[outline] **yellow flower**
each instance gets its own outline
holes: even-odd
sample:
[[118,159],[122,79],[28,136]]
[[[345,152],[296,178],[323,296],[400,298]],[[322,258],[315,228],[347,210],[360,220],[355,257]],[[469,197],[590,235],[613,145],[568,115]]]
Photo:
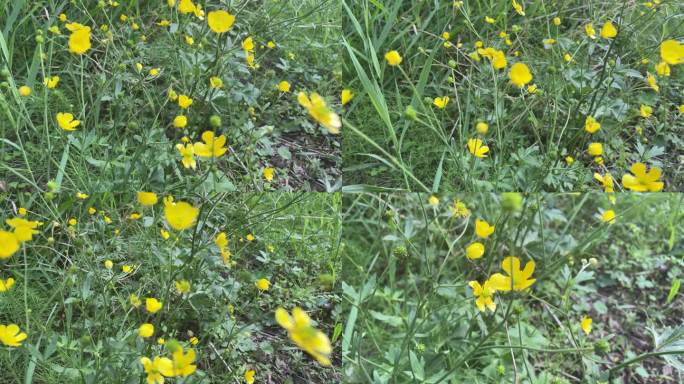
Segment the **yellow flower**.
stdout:
[[646,172],[646,164],[639,162],[632,165],[630,169],[633,174],[624,174],[622,178],[622,183],[625,188],[635,192],[656,192],[662,190],[664,186],[663,182],[659,181],[662,171],[659,167],[651,167],[650,171]]
[[187,354],[184,353],[183,348],[180,347],[172,353],[173,361],[173,376],[179,376],[186,377],[195,372],[196,368],[196,365],[192,364],[195,360],[196,354],[194,349],[189,349]]
[[24,216],[28,213],[27,209],[23,207],[19,207],[18,212],[19,215]]
[[605,211],[601,214],[601,220],[609,224],[613,224],[615,221],[615,217],[616,215],[614,210],[610,209]]
[[678,106],[678,111],[682,114],[684,114],[684,104],[682,104]]
[[651,106],[643,105],[643,103],[640,107],[640,116],[646,118],[652,116],[653,110]]
[[476,125],[476,130],[478,134],[485,135],[488,131],[489,125],[485,122],[478,122]]
[[129,297],[129,301],[132,306],[136,308],[137,308],[142,304],[140,299],[139,298],[136,294],[130,294]]
[[666,40],[661,43],[660,49],[661,59],[668,64],[673,65],[684,63],[684,46],[675,40]]
[[130,265],[123,265],[122,268],[122,272],[126,273],[130,273],[133,269],[134,268]]
[[428,198],[428,204],[434,207],[434,206],[438,206],[440,201],[438,197],[434,195],[430,195]]
[[18,92],[20,96],[24,97],[28,97],[32,93],[32,89],[29,87],[25,85],[18,87]]
[[174,377],[173,363],[169,358],[156,356],[153,361],[146,357],[141,357],[139,362],[143,365],[144,371],[147,375],[146,380],[147,384],[164,384],[165,380],[164,377]]
[[104,214],[103,219],[106,224],[111,224],[112,222],[111,218],[105,215]]
[[27,338],[27,334],[23,332],[20,332],[19,326],[15,324],[11,324],[7,325],[0,325],[0,342],[6,346],[11,347],[17,347],[21,345],[22,341]]
[[186,127],[188,119],[187,118],[185,115],[179,115],[175,117],[173,121],[173,126],[176,128],[182,128]]
[[194,40],[192,36],[187,35],[184,37],[186,44],[191,45],[195,44],[194,43]]
[[153,324],[147,323],[145,323],[140,326],[138,331],[138,335],[143,338],[147,338],[151,337],[154,333],[154,328]]
[[398,66],[402,62],[402,58],[398,51],[394,50],[391,50],[386,53],[384,57],[387,62],[390,66]]
[[196,156],[203,157],[210,157],[218,158],[222,156],[226,153],[227,149],[225,146],[226,138],[223,134],[217,137],[216,138],[214,132],[210,131],[206,131],[201,135],[203,142],[196,142],[194,145],[194,152]]
[[175,287],[177,291],[179,294],[183,294],[189,292],[191,288],[191,285],[189,281],[185,280],[175,281]]
[[312,356],[323,366],[330,366],[331,362],[329,356],[332,352],[332,348],[328,337],[322,332],[318,330],[311,325],[311,320],[304,310],[296,306],[292,311],[292,316],[283,308],[278,308],[275,313],[276,320],[280,326],[287,330],[290,338],[297,346]]
[[490,311],[494,312],[496,308],[496,304],[493,300],[493,297],[496,291],[489,280],[486,280],[482,286],[478,281],[470,281],[469,285],[473,290],[473,294],[477,297],[476,301],[476,305],[481,312],[484,312],[487,307]]
[[617,35],[617,30],[611,21],[607,21],[602,27],[600,34],[601,37],[604,38],[608,39],[613,38]]
[[189,108],[192,104],[193,103],[193,99],[185,95],[181,94],[178,98],[178,104],[181,108],[185,109]]
[[671,75],[671,71],[670,67],[667,63],[663,61],[655,65],[655,68],[656,72],[659,76],[663,76],[667,77]]
[[44,78],[43,84],[49,89],[53,89],[56,88],[60,79],[59,76],[52,76],[51,78],[49,77]]
[[493,24],[495,23],[495,19],[491,17],[487,16],[485,16],[485,22],[489,24]]
[[155,298],[146,298],[145,304],[146,308],[146,310],[150,313],[155,313],[159,311],[163,306],[162,302],[161,302]]
[[595,142],[591,142],[593,143],[590,143],[587,150],[589,155],[594,156],[601,156],[603,153],[603,148],[601,143]]
[[199,343],[199,339],[196,337],[194,336],[189,339],[190,344],[194,346],[198,344]]
[[354,95],[351,90],[347,89],[343,89],[341,93],[341,102],[343,106],[347,104],[353,99]]
[[160,236],[164,239],[166,240],[169,239],[170,235],[170,233],[164,229],[162,229],[164,228],[160,229]]
[[260,290],[263,291],[265,291],[269,290],[270,285],[270,281],[269,280],[265,278],[261,278],[255,282],[256,287]]
[[554,17],[552,21],[555,26],[560,26],[561,22],[561,18],[559,17]]
[[215,243],[219,249],[224,249],[228,244],[228,242],[226,234],[224,232],[220,232],[216,237],[215,239]]
[[85,200],[86,199],[90,196],[89,195],[85,193],[83,193],[79,191],[79,192],[76,193],[76,197],[79,199]]
[[532,75],[527,65],[523,63],[516,63],[511,66],[509,74],[509,78],[513,84],[521,88],[532,80]]
[[15,280],[11,277],[5,280],[1,279],[0,280],[0,292],[6,292],[10,290],[13,286],[15,284]]
[[272,49],[276,47],[276,43],[272,41],[268,41],[266,45],[269,49]]
[[223,33],[228,31],[233,25],[235,20],[235,16],[231,14],[224,10],[218,10],[216,11],[212,11],[207,14],[207,19],[210,29],[216,33]]
[[570,53],[565,53],[563,57],[566,62],[571,62],[573,59],[572,55],[568,54]]
[[594,173],[594,179],[600,182],[604,188],[604,192],[609,193],[613,193],[614,191],[614,182],[612,176],[608,173],[604,175],[602,175],[598,173]]
[[442,97],[438,97],[434,98],[433,103],[436,107],[440,109],[444,109],[448,103],[449,102],[449,98],[448,96],[444,96]]
[[304,92],[299,92],[298,97],[298,101],[300,105],[307,109],[308,112],[311,117],[322,125],[332,134],[339,134],[341,126],[341,121],[338,115],[329,109],[324,99],[317,93],[311,93],[309,98]]
[[68,224],[71,226],[73,226],[77,225],[78,222],[76,218],[71,218],[68,220]]
[[113,267],[113,261],[111,260],[105,260],[104,265],[106,269],[111,270]]
[[270,182],[272,181],[274,177],[275,169],[271,167],[267,167],[263,169],[263,176],[266,181]]
[[601,128],[601,124],[591,116],[587,116],[585,120],[585,127],[584,125],[585,131],[586,131],[591,134],[595,133],[596,132]]
[[93,215],[98,211],[93,207],[89,207],[88,209],[88,213],[91,215]]
[[592,318],[587,316],[583,316],[585,317],[581,320],[581,324],[580,325],[585,334],[589,335],[592,329]]
[[68,43],[70,52],[79,55],[86,53],[91,47],[91,28],[77,23],[70,23],[65,25],[67,29],[71,32]]
[[488,238],[491,234],[493,234],[495,230],[495,226],[491,226],[489,223],[484,220],[476,219],[475,224],[475,232],[477,236],[478,237],[484,239]]
[[589,38],[594,39],[596,38],[596,32],[591,23],[587,23],[589,24],[585,25],[585,32]]
[[192,0],[181,0],[178,4],[178,10],[181,14],[185,14],[194,13],[196,9],[196,7]]
[[453,216],[458,218],[462,217],[464,218],[470,216],[471,212],[463,202],[459,200],[454,200],[452,205],[450,209]]
[[66,131],[73,131],[79,126],[81,122],[79,120],[75,120],[73,115],[70,113],[65,113],[59,112],[56,117],[58,124],[60,128]]
[[254,384],[255,380],[255,370],[246,370],[244,374],[244,379],[246,384]]
[[195,225],[196,220],[199,213],[199,210],[188,203],[182,201],[178,202],[174,202],[172,197],[170,196],[164,198],[164,212],[166,220],[170,227],[176,230],[184,230]]
[[217,89],[222,88],[224,84],[223,83],[222,79],[216,76],[212,76],[210,79],[210,86],[213,88]]
[[532,260],[526,263],[524,269],[520,269],[520,259],[514,256],[508,256],[503,261],[501,267],[507,274],[507,276],[497,273],[491,276],[489,281],[490,281],[493,288],[500,291],[508,291],[512,290],[517,291],[521,291],[530,287],[537,279],[530,279],[535,269],[535,262]]
[[486,48],[479,48],[477,52],[479,56],[480,55],[490,60],[492,65],[496,69],[502,69],[506,67],[507,63],[506,57],[504,52],[490,47]]
[[163,19],[157,23],[158,26],[165,27],[170,26],[170,21],[168,20]]
[[483,244],[479,242],[476,242],[472,243],[466,247],[466,257],[472,260],[481,258],[484,254],[485,250],[485,248]]
[[35,229],[43,223],[36,221],[30,221],[23,218],[13,218],[6,220],[6,224],[13,228],[13,232],[16,240],[20,242],[31,241],[34,234],[38,234],[40,232]]
[[521,4],[519,4],[516,0],[512,0],[512,6],[516,12],[517,13],[522,16],[525,16],[525,13]]
[[149,75],[153,77],[158,75],[159,73],[159,68],[153,68],[151,69],[150,69],[148,73],[149,73]]
[[134,212],[129,215],[129,219],[136,220],[141,218],[142,216],[142,214],[140,213]]
[[255,240],[255,236],[253,234],[249,233],[248,235],[247,233],[246,239],[251,242]]
[[161,345],[165,345],[166,342],[164,338],[163,337],[159,337],[157,340],[157,344]]
[[659,87],[656,80],[655,76],[650,73],[647,73],[647,82],[650,87],[656,92],[659,92]]
[[279,91],[285,93],[290,91],[290,83],[286,81],[282,81],[278,83],[277,88]]
[[158,201],[158,198],[155,192],[148,192],[141,191],[137,192],[137,202],[143,206],[151,206],[155,205]]
[[467,145],[470,153],[478,158],[483,158],[488,156],[486,155],[489,151],[489,146],[483,145],[483,141],[480,139],[471,138],[468,141]]
[[62,13],[60,15],[59,13],[58,19],[62,22],[66,22],[68,19],[66,14]]
[[196,169],[196,161],[194,158],[194,147],[192,143],[189,143],[184,146],[183,144],[177,144],[176,147],[182,157],[182,163],[185,168],[189,168]]

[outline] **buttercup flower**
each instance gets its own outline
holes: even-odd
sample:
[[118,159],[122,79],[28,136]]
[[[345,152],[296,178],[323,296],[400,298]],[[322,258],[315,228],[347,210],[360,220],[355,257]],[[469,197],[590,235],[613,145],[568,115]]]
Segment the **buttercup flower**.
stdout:
[[199,210],[188,203],[182,201],[178,202],[174,202],[172,197],[170,196],[164,198],[164,212],[166,220],[170,227],[176,230],[184,230],[195,225],[196,220],[199,213]]
[[514,8],[515,12],[522,16],[525,16],[525,13],[521,4],[519,4],[516,0],[512,0],[512,7]]
[[584,317],[581,321],[580,325],[585,334],[589,335],[592,329],[592,318],[587,316],[584,316]]
[[592,39],[595,39],[596,37],[596,32],[592,24],[590,23],[586,25],[585,26],[585,31],[586,35]]
[[646,79],[649,86],[650,87],[656,92],[659,92],[659,85],[657,84],[657,80],[654,75],[650,74],[652,73],[647,73],[647,79]]
[[343,89],[341,93],[341,102],[343,106],[347,104],[353,99],[354,95],[351,90],[347,89]]
[[309,98],[303,91],[298,94],[298,101],[300,105],[307,109],[308,112],[311,117],[325,127],[331,134],[337,134],[340,132],[341,122],[339,116],[328,108],[324,99],[317,93],[311,93]]
[[676,65],[684,63],[684,45],[675,40],[671,40],[662,41],[660,48],[660,53],[662,61],[668,64],[672,65]]
[[187,293],[191,290],[191,285],[189,281],[185,280],[175,281],[175,287],[178,293],[181,294]]
[[151,206],[155,205],[158,201],[158,198],[155,192],[149,192],[139,191],[141,192],[137,192],[137,199],[138,203],[144,206]]
[[185,95],[181,94],[178,98],[178,104],[181,108],[185,109],[189,108],[192,104],[193,103],[193,99]]
[[385,59],[390,66],[398,66],[402,62],[402,58],[398,51],[394,50],[391,50],[385,54]]
[[73,131],[79,126],[81,122],[79,120],[75,120],[73,115],[70,113],[65,113],[59,112],[56,117],[58,124],[60,128],[66,131]]
[[256,287],[260,290],[262,291],[266,291],[268,290],[270,286],[270,282],[268,279],[262,278],[255,282]]
[[285,81],[282,81],[278,83],[277,87],[280,92],[286,93],[290,91],[290,86],[289,82]]
[[478,219],[476,219],[475,224],[475,232],[478,238],[486,239],[487,238],[492,234],[493,234],[495,230],[495,226],[491,226],[489,223],[484,220]]
[[151,337],[154,333],[154,327],[152,324],[148,323],[144,323],[139,327],[138,331],[138,335],[143,338],[147,338]]
[[254,384],[255,380],[255,373],[257,373],[253,370],[246,370],[244,374],[244,379],[246,384]]
[[590,143],[587,150],[589,155],[594,156],[601,156],[603,153],[603,148],[601,143],[595,142],[591,142],[593,143]]
[[489,146],[483,145],[483,141],[480,139],[472,138],[468,140],[467,145],[470,153],[478,158],[483,158],[488,156],[486,155],[489,151]]
[[587,116],[585,120],[585,127],[584,125],[585,131],[586,131],[591,134],[595,133],[596,132],[601,128],[601,124],[595,120],[593,116]]
[[146,298],[145,304],[146,308],[146,310],[150,313],[155,313],[159,311],[163,306],[162,302],[161,302],[155,298]]
[[653,110],[651,106],[643,105],[643,103],[640,107],[640,116],[646,118],[652,116]]
[[662,174],[662,170],[658,167],[653,167],[647,172],[645,163],[637,162],[631,166],[630,171],[631,169],[632,174],[624,174],[622,178],[622,183],[624,187],[635,192],[656,192],[662,190],[664,186],[663,182],[659,180]]
[[290,338],[297,346],[312,356],[323,366],[331,366],[329,355],[333,352],[328,337],[322,332],[318,330],[311,325],[311,320],[304,310],[296,306],[292,311],[292,316],[283,308],[278,308],[275,313],[276,320],[280,326],[287,330]]
[[79,55],[86,53],[91,47],[91,28],[77,23],[69,23],[64,26],[71,32],[68,43],[70,52]]
[[223,83],[222,79],[216,76],[212,76],[210,79],[210,86],[213,88],[217,89],[222,88],[224,84]]
[[275,171],[275,169],[271,167],[265,167],[263,171],[263,176],[266,181],[271,182],[273,179]]
[[139,362],[143,365],[144,371],[147,375],[146,380],[147,384],[164,384],[165,380],[164,377],[174,377],[173,367],[173,363],[169,358],[156,356],[153,361],[146,357],[141,357]]
[[485,248],[483,244],[479,242],[476,242],[472,243],[466,247],[466,257],[472,260],[481,258],[484,254],[485,250]]
[[655,65],[655,68],[657,75],[667,77],[671,75],[671,69],[668,63],[667,63],[663,61]]
[[13,286],[15,284],[15,280],[11,277],[5,280],[1,279],[0,280],[0,293],[9,291]]
[[595,179],[601,183],[604,189],[604,192],[609,193],[613,193],[614,191],[614,182],[612,176],[608,173],[604,175],[600,175],[599,173],[594,173],[594,179]]
[[13,233],[1,230],[0,231],[0,259],[5,259],[10,257],[19,250],[20,245],[19,241]]
[[35,229],[43,223],[36,221],[30,221],[23,218],[13,218],[6,220],[6,224],[13,228],[14,228],[14,235],[19,242],[31,241],[34,234],[38,234],[40,232]]
[[216,138],[214,132],[210,131],[206,131],[201,135],[203,142],[196,142],[194,145],[194,154],[200,157],[218,158],[222,156],[227,152],[227,148],[225,147],[226,139],[224,135],[217,136]]
[[56,88],[60,79],[59,76],[53,76],[50,78],[51,77],[46,77],[43,82],[43,83],[48,89],[52,89]]
[[444,96],[442,97],[438,97],[434,98],[433,104],[438,108],[440,109],[444,109],[448,103],[449,102],[449,98],[448,96]]
[[196,161],[194,157],[194,147],[192,143],[189,143],[185,145],[178,143],[176,147],[182,157],[182,163],[185,168],[189,168],[196,169]]
[[17,347],[21,345],[22,341],[27,338],[27,333],[21,332],[19,326],[15,324],[10,324],[8,325],[0,325],[0,342],[6,346],[11,347]]
[[496,304],[493,300],[493,296],[496,291],[489,280],[487,280],[482,285],[477,281],[470,281],[469,285],[473,290],[473,294],[477,297],[476,304],[479,310],[483,313],[487,307],[490,311],[494,312],[496,308]]
[[484,135],[488,132],[489,125],[487,123],[483,122],[478,122],[476,125],[476,129],[477,133]]
[[228,31],[233,25],[235,20],[235,16],[231,14],[224,10],[218,10],[216,11],[212,11],[207,14],[207,21],[210,29],[216,33],[223,33]]
[[519,87],[522,87],[531,81],[533,77],[532,76],[527,65],[523,63],[516,63],[511,66],[509,74],[509,78],[513,84]]
[[196,365],[192,364],[195,360],[196,354],[194,349],[188,349],[187,355],[180,346],[172,353],[173,361],[173,375],[176,376],[186,377],[194,373],[196,369]]
[[602,27],[600,34],[601,37],[606,39],[610,38],[614,38],[617,34],[617,30],[611,21],[607,21]]
[[521,291],[530,287],[536,280],[531,278],[532,275],[535,269],[535,262],[532,260],[526,263],[524,269],[519,268],[521,267],[519,258],[513,256],[509,256],[504,259],[501,265],[502,269],[507,273],[507,276],[497,273],[490,277],[490,281],[494,289],[501,291],[508,291],[512,290],[517,291]]
[[615,221],[615,211],[611,209],[612,210],[607,210],[602,213],[601,216],[601,220],[609,224],[613,224]]

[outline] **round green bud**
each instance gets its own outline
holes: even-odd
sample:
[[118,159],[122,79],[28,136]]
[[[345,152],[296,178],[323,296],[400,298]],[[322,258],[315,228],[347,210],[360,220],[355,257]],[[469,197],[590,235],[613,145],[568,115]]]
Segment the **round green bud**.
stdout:
[[514,192],[501,193],[501,205],[504,210],[511,211],[518,211],[522,209],[523,199],[522,194]]
[[610,345],[607,340],[601,339],[603,340],[598,340],[594,345],[594,351],[595,353],[600,355],[608,353],[610,349]]
[[417,118],[417,113],[415,109],[410,105],[409,104],[406,108],[405,112],[405,116],[410,119],[412,120],[416,120]]
[[456,68],[457,64],[455,60],[451,59],[453,60],[449,60],[448,63],[449,67],[454,68]]
[[220,116],[216,115],[212,115],[209,119],[210,126],[214,128],[218,128],[221,126],[222,122]]

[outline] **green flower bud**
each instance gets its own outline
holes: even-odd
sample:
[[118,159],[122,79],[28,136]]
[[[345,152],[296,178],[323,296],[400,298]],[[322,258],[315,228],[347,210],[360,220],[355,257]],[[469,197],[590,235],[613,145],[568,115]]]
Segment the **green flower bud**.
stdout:
[[522,194],[514,192],[501,193],[501,205],[503,209],[508,211],[512,211],[512,212],[521,210],[522,208],[523,199]]
[[210,126],[214,128],[218,128],[221,126],[222,122],[220,116],[216,115],[212,115],[209,120]]
[[457,64],[455,60],[451,59],[453,60],[449,60],[448,63],[449,67],[454,68],[456,68]]
[[416,120],[417,118],[417,113],[415,109],[410,105],[409,104],[406,108],[405,112],[405,116],[410,119],[412,120]]
[[610,345],[607,340],[601,339],[603,340],[598,340],[594,345],[594,351],[595,353],[600,355],[608,353],[610,349]]

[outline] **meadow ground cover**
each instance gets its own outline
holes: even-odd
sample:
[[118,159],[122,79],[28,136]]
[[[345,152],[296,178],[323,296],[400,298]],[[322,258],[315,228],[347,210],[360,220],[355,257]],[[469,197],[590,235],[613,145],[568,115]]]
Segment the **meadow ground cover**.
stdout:
[[4,383],[327,383],[339,381],[339,336],[341,332],[338,288],[341,195],[335,193],[257,193],[171,196],[150,194],[105,194],[88,196],[24,194],[0,198],[0,379]]
[[424,194],[345,194],[343,240],[343,294],[346,324],[343,332],[342,355],[345,383],[679,383],[684,379],[684,300],[679,289],[684,269],[682,241],[684,197],[680,194],[617,194],[615,206],[602,194],[486,194],[466,193],[455,196],[431,196]]
[[[429,192],[473,190],[512,191],[573,191],[594,190],[608,185],[614,190],[658,190],[681,191],[684,187],[682,168],[684,121],[684,45],[684,4],[680,1],[387,1],[363,0],[344,2],[345,83],[356,95],[345,112],[344,182],[348,191],[393,190],[417,190]],[[637,180],[662,183],[647,186]]]
[[0,8],[0,187],[46,191],[49,183],[66,190],[93,193],[117,191],[130,192],[130,185],[169,191],[172,186],[188,185],[211,192],[270,190],[335,190],[341,185],[339,119],[334,110],[340,108],[339,66],[341,7],[337,1],[160,1],[0,1]]

